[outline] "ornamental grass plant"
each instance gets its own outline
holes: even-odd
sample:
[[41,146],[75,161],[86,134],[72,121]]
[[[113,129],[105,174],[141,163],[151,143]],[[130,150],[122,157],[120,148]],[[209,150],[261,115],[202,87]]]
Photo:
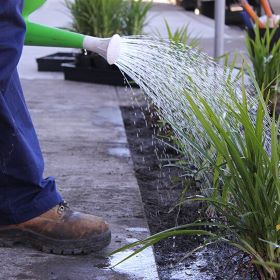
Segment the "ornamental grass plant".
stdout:
[[275,107],[279,98],[280,92],[280,48],[279,27],[272,28],[266,27],[266,29],[260,29],[257,25],[251,32],[247,34],[246,41],[247,50],[254,69],[255,78],[257,82],[259,87],[263,89],[262,91],[265,99],[269,96],[270,101],[272,104],[271,108]]
[[152,6],[152,2],[147,2],[145,3],[141,0],[128,0],[130,1],[126,1],[123,13],[124,22],[123,31],[122,31],[124,35],[139,35],[143,33],[143,28],[145,27],[146,23],[147,15]]
[[219,118],[203,96],[198,94],[198,100],[193,98],[193,93],[183,92],[182,94],[189,102],[192,112],[203,128],[215,152],[215,159],[210,159],[206,151],[200,151],[202,156],[213,165],[211,177],[213,184],[210,196],[203,194],[187,198],[187,200],[203,201],[215,209],[217,215],[214,220],[189,224],[180,226],[161,232],[141,241],[135,242],[119,250],[136,247],[135,254],[165,238],[180,235],[206,235],[207,239],[204,245],[216,242],[227,242],[248,254],[252,263],[256,266],[260,279],[270,279],[275,280],[280,279],[280,194],[279,161],[280,152],[279,141],[279,121],[270,118],[263,95],[263,88],[259,88],[258,83],[254,80],[254,85],[258,94],[258,98],[255,110],[248,106],[246,87],[242,82],[242,96],[237,96],[233,84],[228,82],[227,89],[230,94],[230,100],[220,105],[225,107],[225,114],[223,120]]
[[[188,45],[194,48],[199,46],[199,39],[191,36],[191,32],[189,30],[189,26],[187,25],[185,25],[176,29],[175,31],[172,31],[170,26],[167,20],[165,20],[165,26],[169,42],[178,46],[179,44]],[[163,39],[163,38],[159,31],[156,32],[156,33],[159,38]]]
[[217,159],[215,169],[219,175],[220,183],[215,186],[217,196],[204,199],[216,208],[220,217],[224,217],[227,230],[223,238],[232,244],[250,255],[258,270],[261,279],[280,279],[280,233],[279,229],[280,219],[280,191],[279,168],[279,157],[280,153],[278,136],[279,130],[279,122],[275,123],[274,120],[267,123],[268,118],[264,118],[268,113],[261,96],[255,117],[253,119],[248,110],[245,89],[243,93],[243,98],[241,102],[236,98],[233,91],[229,88],[231,92],[232,100],[238,110],[226,104],[228,112],[231,116],[233,128],[229,130],[224,127],[213,111],[205,101],[200,99],[202,106],[198,106],[190,95],[185,95],[191,105],[193,112],[205,130],[217,152]]
[[73,1],[69,0],[65,0],[66,7],[68,8],[72,16],[73,21],[72,24],[72,29],[77,32],[87,35],[99,37],[110,37],[115,34],[124,35],[137,35],[142,34],[146,21],[147,14],[153,4],[150,2],[144,2],[140,0],[77,0]]

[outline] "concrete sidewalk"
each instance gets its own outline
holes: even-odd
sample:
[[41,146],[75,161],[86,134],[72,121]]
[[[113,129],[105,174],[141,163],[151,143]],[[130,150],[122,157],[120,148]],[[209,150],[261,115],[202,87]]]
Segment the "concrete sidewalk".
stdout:
[[61,280],[92,279],[102,280],[115,279],[141,279],[154,280],[158,279],[152,248],[146,251],[112,270],[108,268],[132,252],[127,251],[110,258],[105,256],[111,251],[123,245],[148,236],[149,232],[143,212],[142,204],[137,182],[135,178],[122,120],[116,88],[107,86],[95,85],[63,81],[41,80],[22,80],[23,86],[38,135],[40,139],[46,162],[46,176],[52,175],[56,177],[59,188],[63,196],[70,204],[72,208],[102,216],[110,222],[112,229],[112,243],[106,250],[96,255],[82,256],[56,256],[38,252],[33,249],[15,248],[0,248],[0,255],[1,279],[57,279]]

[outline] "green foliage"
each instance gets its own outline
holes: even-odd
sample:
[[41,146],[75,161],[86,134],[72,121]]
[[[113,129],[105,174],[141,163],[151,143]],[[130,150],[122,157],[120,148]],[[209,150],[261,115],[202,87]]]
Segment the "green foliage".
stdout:
[[127,1],[127,3],[125,6],[125,10],[124,17],[125,21],[124,34],[127,35],[137,35],[142,34],[143,28],[144,28],[147,15],[152,6],[152,2],[143,3],[143,1],[141,0],[136,1],[130,0],[131,1]]
[[264,99],[269,95],[270,100],[276,102],[275,100],[280,93],[280,40],[276,41],[276,43],[272,45],[272,40],[278,28],[270,29],[267,26],[264,34],[261,34],[261,31],[257,26],[254,30],[254,38],[250,38],[247,34],[246,42],[248,53],[253,66],[256,80],[260,88],[263,88]]
[[[199,40],[196,38],[191,38],[191,34],[189,31],[189,26],[187,25],[182,26],[181,28],[177,28],[173,33],[166,19],[165,21],[165,25],[169,41],[177,45],[180,44],[188,45],[192,47],[197,47],[199,44]],[[163,38],[159,31],[157,29],[156,35],[162,39],[164,39]]]
[[69,0],[65,0],[66,6],[70,11],[73,18],[72,28],[77,32],[87,35],[99,37],[109,37],[116,33],[120,35],[138,35],[142,33],[147,14],[151,7],[151,2],[145,3],[141,0],[98,0],[77,0],[73,1]]
[[72,14],[73,20],[72,26],[75,31],[83,34],[88,35],[100,37],[109,37],[116,33],[120,33],[122,24],[121,20],[118,16],[122,9],[123,0],[92,0],[94,1],[86,0],[76,0],[73,2],[69,0],[66,0],[66,5]]
[[231,243],[251,255],[253,260],[257,262],[260,274],[263,279],[279,279],[280,273],[278,265],[280,261],[280,249],[270,244],[280,244],[280,233],[276,228],[280,221],[280,196],[279,163],[280,150],[278,136],[279,123],[272,121],[268,124],[268,131],[265,122],[265,117],[268,113],[262,99],[260,101],[254,121],[250,115],[245,92],[243,90],[243,101],[238,101],[234,94],[233,90],[229,88],[232,93],[232,103],[236,105],[235,107],[225,104],[231,117],[234,127],[240,129],[226,129],[206,102],[200,97],[202,106],[198,106],[190,95],[186,95],[195,115],[209,136],[218,153],[219,159],[215,168],[223,182],[222,187],[218,189],[220,195],[210,199],[204,198],[209,203],[215,206],[221,216],[225,217],[232,237]]
[[[261,279],[271,279],[275,280],[280,278],[280,190],[279,165],[280,149],[278,136],[279,132],[279,122],[270,119],[261,91],[255,83],[259,98],[258,106],[255,113],[252,113],[247,101],[244,84],[242,98],[236,96],[234,86],[228,81],[228,90],[230,94],[230,101],[221,101],[227,115],[223,120],[218,118],[216,113],[202,95],[194,99],[193,94],[183,93],[191,106],[192,112],[201,125],[210,140],[210,144],[216,151],[216,159],[211,159],[205,150],[200,151],[205,160],[212,164],[213,170],[212,174],[213,190],[211,196],[201,195],[191,198],[195,200],[203,201],[216,210],[217,214],[216,223],[195,223],[178,227],[159,233],[141,241],[126,246],[126,248],[137,246],[137,252],[167,237],[177,235],[193,235],[200,234],[208,236],[207,243],[221,241],[229,243],[249,254],[256,265]],[[215,232],[206,231],[200,226],[211,226],[215,228]]]

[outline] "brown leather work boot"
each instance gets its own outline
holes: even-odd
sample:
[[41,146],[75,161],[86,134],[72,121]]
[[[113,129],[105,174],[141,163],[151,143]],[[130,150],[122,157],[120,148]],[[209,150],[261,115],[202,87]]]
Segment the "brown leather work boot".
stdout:
[[28,221],[16,225],[0,226],[0,245],[9,246],[16,244],[21,244],[30,245],[48,253],[61,254],[67,255],[72,254],[86,254],[91,252],[100,250],[109,244],[111,239],[111,233],[108,224],[101,218],[96,216],[71,211],[65,201],[43,214]]

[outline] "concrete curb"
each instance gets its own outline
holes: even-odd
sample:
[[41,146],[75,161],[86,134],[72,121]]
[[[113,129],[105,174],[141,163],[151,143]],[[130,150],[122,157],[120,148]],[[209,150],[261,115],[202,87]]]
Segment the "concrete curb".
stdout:
[[110,252],[124,245],[149,236],[149,231],[143,209],[138,185],[134,173],[127,142],[115,87],[70,82],[59,80],[23,80],[22,83],[44,154],[46,163],[46,176],[52,175],[56,178],[62,194],[74,209],[102,216],[111,224],[112,232],[112,244],[102,252],[86,256],[62,256],[50,255],[38,252],[30,248],[0,248],[1,279],[99,279],[133,279],[154,280],[158,279],[157,269],[152,248],[147,250],[113,269],[109,268],[132,252],[128,250],[111,257],[106,257]]

